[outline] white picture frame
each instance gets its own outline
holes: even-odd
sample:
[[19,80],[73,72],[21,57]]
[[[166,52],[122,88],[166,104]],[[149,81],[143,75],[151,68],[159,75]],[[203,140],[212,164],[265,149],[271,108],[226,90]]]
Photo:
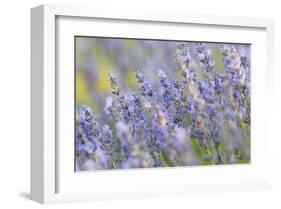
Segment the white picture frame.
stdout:
[[[31,9],[31,48],[32,100],[31,104],[32,116],[31,163],[31,199],[45,204],[49,203],[111,199],[131,197],[154,196],[170,194],[197,193],[220,191],[239,191],[270,188],[272,179],[273,161],[270,154],[272,150],[268,133],[267,126],[270,122],[267,116],[267,111],[270,107],[270,102],[262,102],[265,97],[267,101],[271,101],[273,88],[270,82],[274,76],[273,69],[273,21],[269,19],[179,14],[154,13],[138,11],[126,11],[54,5],[44,5]],[[60,71],[61,68],[74,68],[71,39],[74,35],[87,35],[92,34],[104,36],[133,37],[150,37],[162,39],[178,39],[176,35],[169,33],[169,27],[184,32],[188,27],[197,32],[192,32],[183,39],[200,40],[204,39],[204,32],[209,31],[209,41],[241,42],[253,43],[253,67],[257,69],[252,71],[253,80],[252,89],[254,89],[252,102],[254,114],[253,126],[251,138],[256,141],[253,145],[253,161],[249,166],[241,165],[224,166],[219,168],[214,167],[194,168],[196,167],[144,169],[119,171],[104,171],[75,174],[72,169],[74,158],[69,159],[73,154],[72,150],[73,144],[63,140],[72,136],[65,131],[72,127],[67,121],[73,121],[73,115],[68,116],[73,107],[73,95],[68,93],[68,89],[73,89],[72,79],[73,71]],[[138,33],[128,28],[136,23],[139,27],[145,29]],[[154,32],[157,27],[164,32],[159,35]],[[212,181],[204,178],[206,174],[213,176]],[[160,184],[162,179],[169,179],[165,184]],[[120,23],[118,28],[114,29],[116,23]],[[66,111],[61,111],[63,106]],[[188,181],[183,180],[188,176]]]

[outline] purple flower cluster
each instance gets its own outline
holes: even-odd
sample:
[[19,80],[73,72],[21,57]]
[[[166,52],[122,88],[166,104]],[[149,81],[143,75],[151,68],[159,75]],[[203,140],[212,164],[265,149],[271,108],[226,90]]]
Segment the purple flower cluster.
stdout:
[[100,162],[92,165],[95,169],[105,168],[115,168],[115,142],[113,139],[112,132],[108,125],[104,125],[101,129],[98,123],[95,119],[90,108],[86,106],[83,106],[80,111],[80,126],[83,130],[76,130],[76,152],[79,164],[80,165],[82,161],[82,167],[77,170],[83,169],[83,163],[90,159],[99,161]]
[[76,139],[76,170],[114,169],[119,168],[136,168],[174,166],[204,165],[242,163],[250,162],[250,50],[248,45],[220,44],[219,48],[223,66],[217,66],[210,45],[203,43],[191,43],[179,42],[174,56],[177,69],[173,72],[178,74],[177,79],[171,78],[163,69],[154,74],[158,76],[158,86],[141,71],[135,72],[135,80],[138,87],[137,91],[124,90],[116,77],[110,72],[109,79],[112,95],[106,98],[104,110],[110,121],[108,124],[100,125],[93,115],[91,108],[83,105],[77,118]]

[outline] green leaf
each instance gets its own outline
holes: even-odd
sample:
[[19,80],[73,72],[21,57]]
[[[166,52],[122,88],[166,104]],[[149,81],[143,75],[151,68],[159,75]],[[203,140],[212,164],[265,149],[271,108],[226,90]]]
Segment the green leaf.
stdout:
[[175,166],[171,160],[170,162],[170,160],[165,152],[161,152],[159,155],[160,159],[168,166],[170,167],[174,167]]

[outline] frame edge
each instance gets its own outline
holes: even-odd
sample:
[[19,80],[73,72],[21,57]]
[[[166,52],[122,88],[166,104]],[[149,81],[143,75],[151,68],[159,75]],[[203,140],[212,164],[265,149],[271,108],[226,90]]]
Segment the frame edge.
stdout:
[[43,106],[44,72],[44,6],[42,5],[31,9],[31,199],[44,204],[44,140],[43,136],[44,130],[43,126],[44,122],[43,112],[44,104]]

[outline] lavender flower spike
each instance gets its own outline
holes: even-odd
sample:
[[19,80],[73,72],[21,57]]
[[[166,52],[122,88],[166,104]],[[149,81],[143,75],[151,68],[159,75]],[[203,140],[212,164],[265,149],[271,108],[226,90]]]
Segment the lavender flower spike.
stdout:
[[143,73],[139,71],[137,71],[136,74],[137,82],[139,83],[141,92],[144,97],[150,102],[151,102],[154,95],[154,94],[151,83],[145,79]]
[[112,135],[112,132],[108,125],[107,124],[102,127],[101,137],[99,139],[99,148],[104,151],[107,156],[108,156],[109,160],[112,159],[112,158],[114,155],[115,142]]
[[97,121],[95,120],[90,107],[83,105],[80,111],[80,122],[82,129],[84,133],[88,139],[90,141],[94,143],[95,143],[96,140],[94,139],[98,137],[100,133],[99,130],[99,125]]
[[206,44],[202,43],[196,43],[195,45],[195,49],[197,53],[200,63],[201,66],[204,72],[206,73],[211,72],[215,65],[215,61],[211,56],[211,50],[206,47]]
[[162,86],[162,87],[167,88],[171,85],[170,84],[167,74],[161,70],[158,70],[158,77],[160,78],[160,82]]

